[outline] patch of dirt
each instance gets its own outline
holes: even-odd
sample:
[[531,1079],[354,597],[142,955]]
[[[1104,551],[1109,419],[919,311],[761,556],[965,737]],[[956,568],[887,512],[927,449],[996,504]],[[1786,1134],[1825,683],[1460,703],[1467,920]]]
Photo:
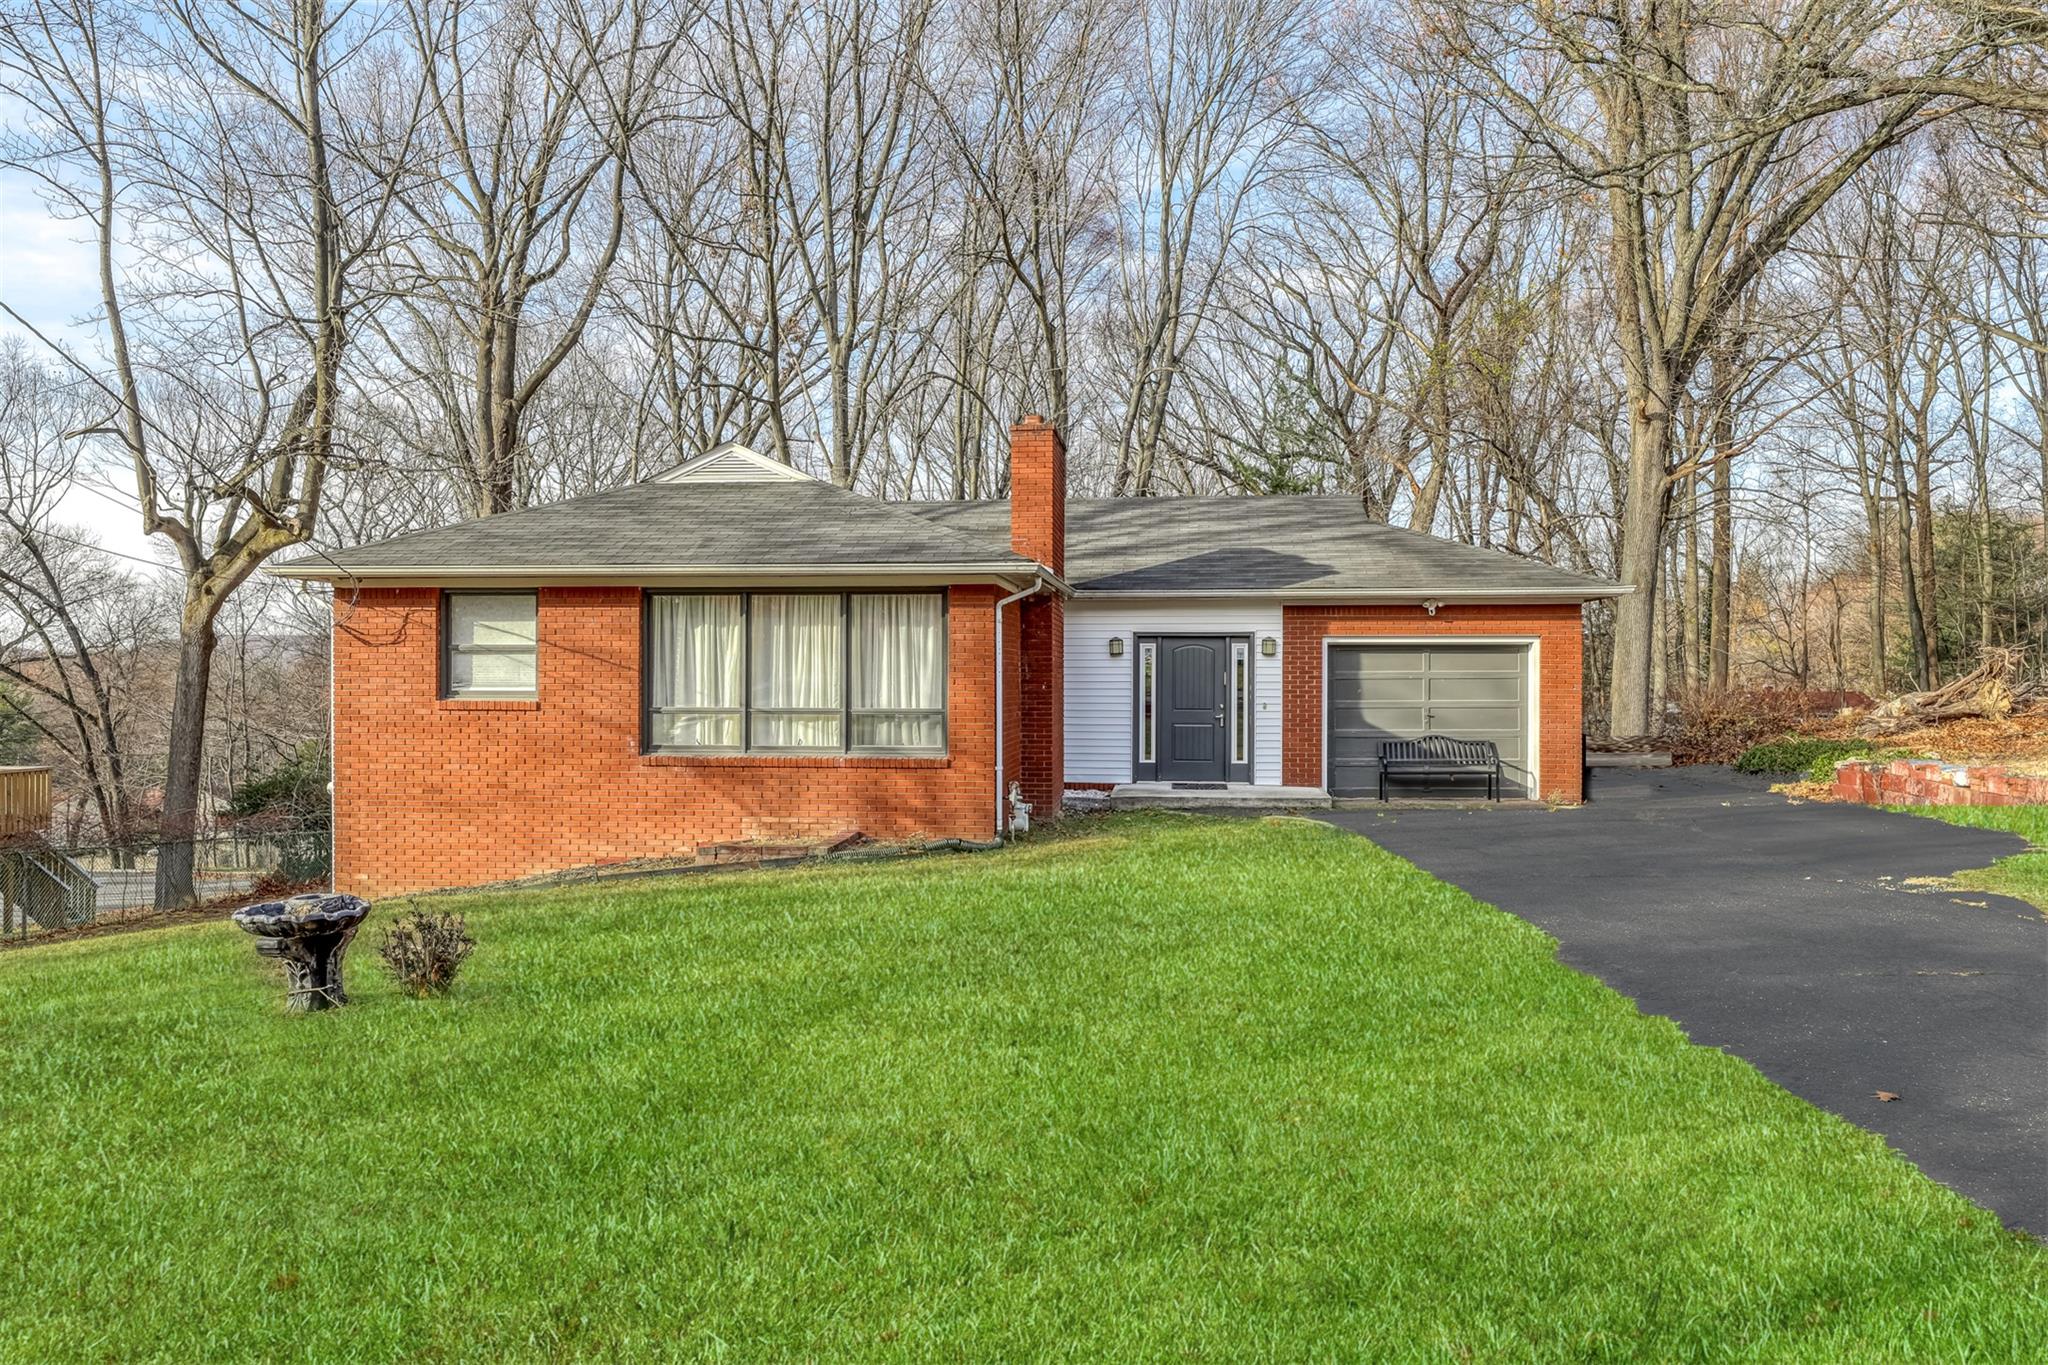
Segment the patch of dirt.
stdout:
[[1831,784],[1802,780],[1773,784],[1770,789],[1793,800],[1830,802],[1837,800]]

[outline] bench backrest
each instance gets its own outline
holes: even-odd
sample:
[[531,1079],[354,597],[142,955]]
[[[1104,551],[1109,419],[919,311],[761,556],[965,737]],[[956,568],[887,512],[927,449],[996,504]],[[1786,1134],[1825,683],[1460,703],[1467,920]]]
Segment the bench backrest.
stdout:
[[1492,741],[1460,739],[1443,735],[1433,734],[1414,739],[1385,741],[1380,746],[1380,758],[1383,763],[1442,763],[1492,766],[1499,762],[1497,747]]

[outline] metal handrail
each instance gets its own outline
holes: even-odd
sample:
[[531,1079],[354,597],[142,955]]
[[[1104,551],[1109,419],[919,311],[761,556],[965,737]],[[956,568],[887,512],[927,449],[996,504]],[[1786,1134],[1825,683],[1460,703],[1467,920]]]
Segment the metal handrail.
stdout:
[[61,851],[24,845],[0,851],[0,863],[7,864],[13,875],[7,879],[12,899],[22,907],[24,933],[29,919],[48,931],[93,921],[97,907],[97,883]]

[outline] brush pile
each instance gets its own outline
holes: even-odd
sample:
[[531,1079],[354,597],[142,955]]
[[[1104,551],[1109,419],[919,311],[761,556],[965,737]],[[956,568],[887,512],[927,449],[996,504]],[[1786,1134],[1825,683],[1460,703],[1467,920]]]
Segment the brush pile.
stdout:
[[2043,695],[2039,682],[2021,678],[2022,651],[1990,645],[1983,650],[1976,669],[1936,689],[1897,696],[1873,708],[1857,727],[1857,734],[1866,738],[1888,737],[1958,719],[2003,719]]

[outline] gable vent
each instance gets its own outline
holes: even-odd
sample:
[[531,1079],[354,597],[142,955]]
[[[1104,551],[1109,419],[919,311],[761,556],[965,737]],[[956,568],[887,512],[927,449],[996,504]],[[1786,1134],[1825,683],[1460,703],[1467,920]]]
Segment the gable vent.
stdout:
[[672,483],[704,482],[727,483],[769,483],[781,481],[814,481],[811,476],[738,443],[726,443],[675,468],[654,476],[650,481]]

